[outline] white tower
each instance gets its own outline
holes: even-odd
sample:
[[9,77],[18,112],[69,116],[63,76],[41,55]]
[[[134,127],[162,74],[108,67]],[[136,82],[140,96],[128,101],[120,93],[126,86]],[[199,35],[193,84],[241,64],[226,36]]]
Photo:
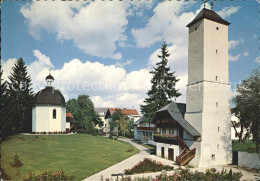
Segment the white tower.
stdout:
[[46,78],[46,82],[48,87],[53,87],[53,84],[54,80],[53,76],[49,73],[49,74]]
[[187,141],[191,148],[196,147],[196,157],[189,163],[199,167],[226,164],[231,163],[232,150],[230,119],[230,87],[228,73],[228,25],[231,24],[223,19],[213,11],[208,9],[204,8],[195,18],[192,22],[187,25],[189,29],[188,67],[187,103],[187,108],[185,118],[189,123],[201,133],[201,138],[195,142]]

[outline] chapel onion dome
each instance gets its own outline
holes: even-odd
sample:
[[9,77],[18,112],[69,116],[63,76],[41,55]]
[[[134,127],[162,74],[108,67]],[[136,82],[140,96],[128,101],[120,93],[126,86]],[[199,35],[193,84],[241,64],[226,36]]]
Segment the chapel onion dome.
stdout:
[[61,92],[59,90],[55,90],[53,86],[52,88],[51,82],[52,83],[54,79],[53,76],[49,75],[46,78],[47,86],[43,89],[41,90],[35,95],[34,100],[34,105],[58,105],[65,106],[65,99]]

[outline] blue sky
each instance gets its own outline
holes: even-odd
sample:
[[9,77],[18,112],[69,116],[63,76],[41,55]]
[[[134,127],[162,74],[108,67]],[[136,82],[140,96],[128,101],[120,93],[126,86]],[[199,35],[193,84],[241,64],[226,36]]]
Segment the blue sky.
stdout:
[[[4,77],[6,79],[16,58],[22,57],[28,66],[28,70],[33,79],[35,92],[44,87],[44,80],[50,70],[55,79],[55,87],[60,89],[67,100],[76,97],[80,94],[87,94],[91,96],[95,106],[124,107],[130,108],[134,107],[138,109],[150,87],[150,76],[149,72],[158,60],[156,56],[163,41],[167,41],[171,55],[168,64],[180,79],[177,85],[183,95],[176,101],[185,103],[187,78],[188,30],[186,26],[199,12],[203,6],[203,2],[155,1],[129,1],[119,2],[115,1],[75,2],[42,1],[28,2],[14,2],[4,1],[2,5],[2,23],[1,42],[2,52],[1,56],[4,72]],[[229,27],[229,72],[231,86],[233,93],[236,83],[250,75],[252,70],[259,66],[259,3],[255,1],[214,1],[213,10],[231,23]]]

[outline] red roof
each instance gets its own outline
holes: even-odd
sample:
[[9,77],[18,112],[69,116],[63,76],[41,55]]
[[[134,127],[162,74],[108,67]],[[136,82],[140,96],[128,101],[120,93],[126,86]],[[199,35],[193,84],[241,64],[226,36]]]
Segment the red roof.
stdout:
[[139,115],[139,114],[136,109],[127,109],[113,108],[108,108],[111,115],[115,112],[117,111],[115,110],[121,110],[121,113],[125,115]]
[[67,112],[66,115],[66,117],[73,118],[72,114],[69,112]]

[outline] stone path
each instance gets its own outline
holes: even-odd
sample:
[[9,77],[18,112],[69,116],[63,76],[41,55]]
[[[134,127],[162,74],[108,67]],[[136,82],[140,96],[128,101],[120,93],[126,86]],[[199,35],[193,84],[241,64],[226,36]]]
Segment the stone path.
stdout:
[[143,146],[128,139],[119,139],[119,140],[127,142],[131,144],[141,151],[139,153],[120,162],[116,164],[89,177],[83,180],[86,181],[100,181],[101,176],[103,176],[104,180],[107,178],[111,179],[111,174],[114,174],[123,173],[125,169],[127,169],[131,168],[135,165],[140,161],[141,161],[145,158],[150,158],[150,159],[158,161],[165,165],[167,165],[174,166],[174,162],[169,160],[163,159],[154,155],[150,155],[150,150]]

